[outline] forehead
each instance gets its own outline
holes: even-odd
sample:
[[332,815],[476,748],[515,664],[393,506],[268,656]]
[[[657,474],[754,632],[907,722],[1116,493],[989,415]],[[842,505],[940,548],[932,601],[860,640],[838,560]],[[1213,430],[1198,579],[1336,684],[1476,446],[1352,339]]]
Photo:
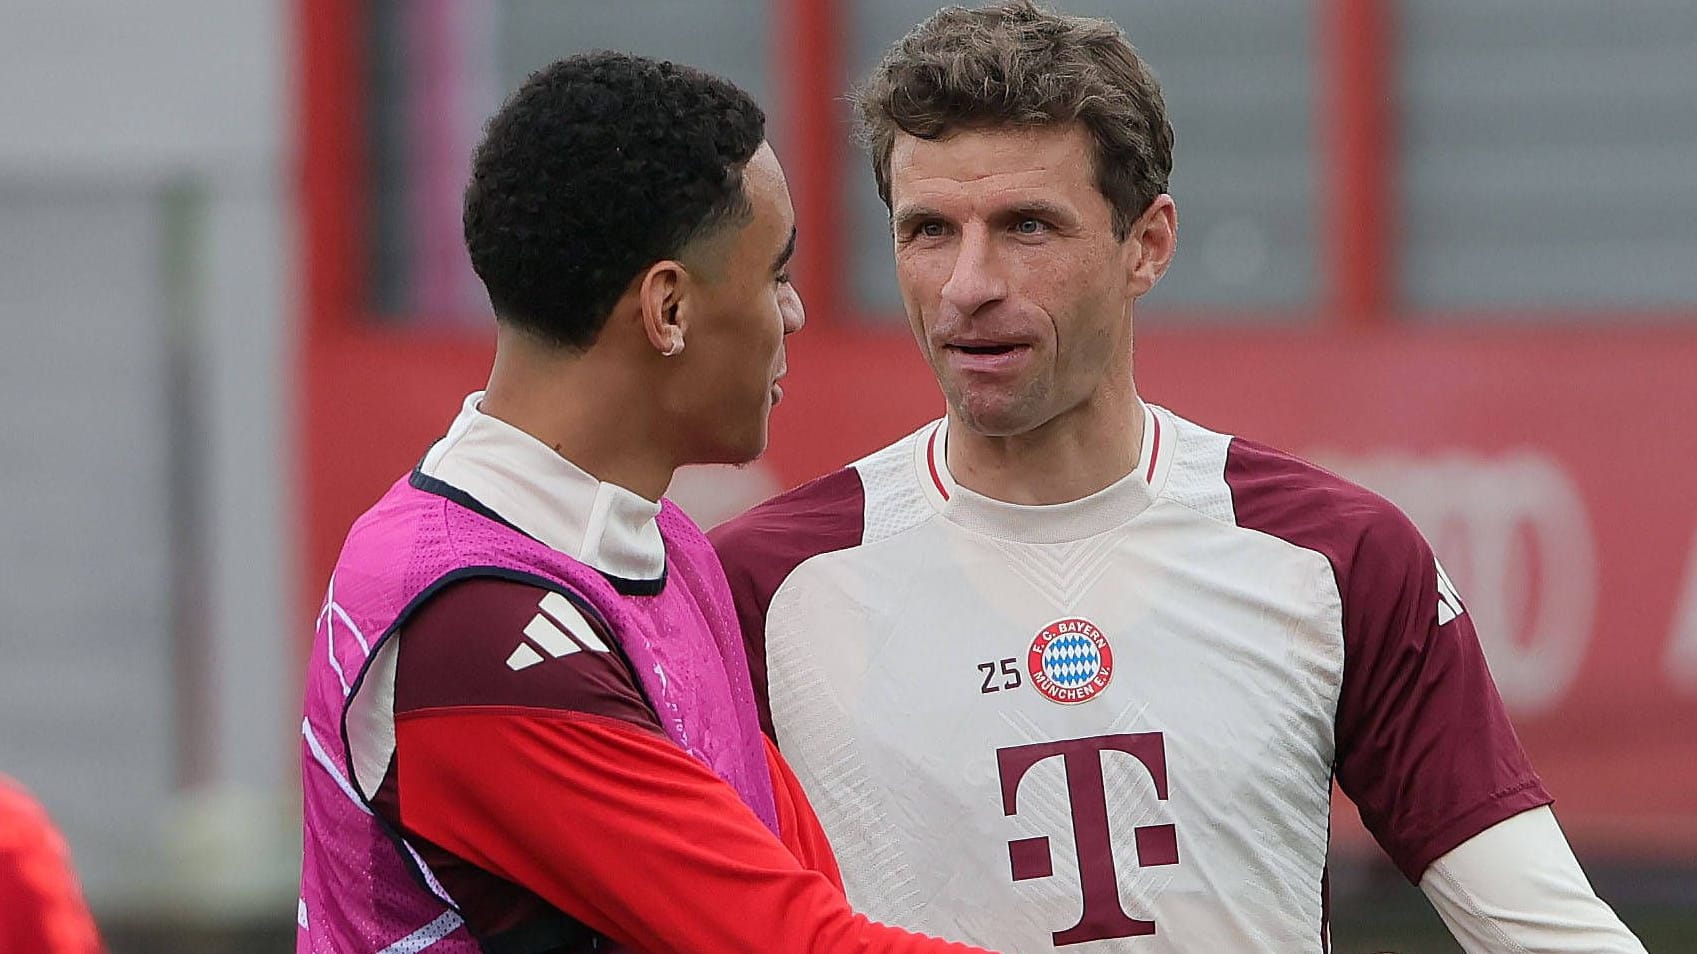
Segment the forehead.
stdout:
[[775,217],[777,226],[786,233],[793,223],[794,213],[783,169],[770,145],[764,142],[746,164],[743,171],[745,193],[754,209],[757,218]]
[[1077,123],[1057,126],[970,128],[933,141],[898,133],[890,155],[891,204],[898,211],[903,203],[920,202],[933,203],[953,197],[968,199],[986,198],[1003,193],[1080,200],[1095,190],[1091,140],[1085,129]]

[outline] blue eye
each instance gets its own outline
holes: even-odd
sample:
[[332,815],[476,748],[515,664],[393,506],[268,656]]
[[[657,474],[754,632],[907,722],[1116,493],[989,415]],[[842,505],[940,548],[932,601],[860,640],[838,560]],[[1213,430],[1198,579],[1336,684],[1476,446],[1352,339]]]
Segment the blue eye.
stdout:
[[1038,234],[1047,228],[1047,224],[1040,220],[1032,218],[1020,219],[1016,224],[1015,229],[1019,234],[1032,235]]
[[927,237],[939,237],[943,235],[945,231],[943,224],[939,222],[926,222],[919,226],[917,230],[917,234]]

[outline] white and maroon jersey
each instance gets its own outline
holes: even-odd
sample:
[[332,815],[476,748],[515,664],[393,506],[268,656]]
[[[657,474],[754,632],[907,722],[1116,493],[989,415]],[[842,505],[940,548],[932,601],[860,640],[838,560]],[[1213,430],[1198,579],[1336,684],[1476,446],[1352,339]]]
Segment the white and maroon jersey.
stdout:
[[714,533],[735,593],[767,726],[796,770],[836,849],[852,904],[881,920],[1006,951],[1301,952],[1327,948],[1325,884],[1329,799],[1334,774],[1384,849],[1411,880],[1464,840],[1507,818],[1550,801],[1508,723],[1464,608],[1409,519],[1380,497],[1302,461],[1148,407],[1141,460],[1127,478],[1083,500],[1048,507],[1004,504],[954,484],[945,462],[946,422],[938,421],[850,466],[764,504]]

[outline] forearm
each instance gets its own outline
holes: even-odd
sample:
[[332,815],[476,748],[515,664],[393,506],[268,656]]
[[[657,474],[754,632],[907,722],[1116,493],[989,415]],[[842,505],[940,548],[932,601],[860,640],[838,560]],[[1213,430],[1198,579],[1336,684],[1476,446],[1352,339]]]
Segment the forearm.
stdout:
[[1644,954],[1645,948],[1589,884],[1548,806],[1517,814],[1475,836],[1431,864],[1419,884],[1467,954]]

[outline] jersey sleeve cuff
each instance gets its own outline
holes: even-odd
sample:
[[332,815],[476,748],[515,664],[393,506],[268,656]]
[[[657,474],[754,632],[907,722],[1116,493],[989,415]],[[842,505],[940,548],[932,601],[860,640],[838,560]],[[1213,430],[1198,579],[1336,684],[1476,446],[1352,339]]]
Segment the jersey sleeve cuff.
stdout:
[[1392,860],[1411,884],[1417,885],[1431,864],[1473,837],[1503,821],[1529,810],[1552,804],[1554,800],[1538,777],[1528,776],[1515,785],[1499,791],[1467,810],[1450,817],[1431,831],[1407,840],[1392,853]]

